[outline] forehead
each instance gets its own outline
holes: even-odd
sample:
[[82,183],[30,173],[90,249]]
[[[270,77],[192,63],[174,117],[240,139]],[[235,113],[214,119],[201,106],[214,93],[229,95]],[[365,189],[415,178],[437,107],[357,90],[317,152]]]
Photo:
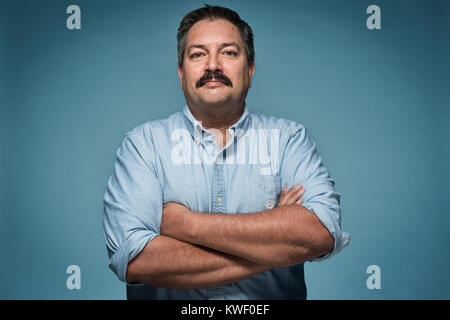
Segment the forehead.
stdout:
[[225,42],[236,42],[242,46],[242,41],[241,36],[239,30],[236,26],[229,22],[225,20],[221,19],[213,19],[215,20],[204,19],[194,24],[190,29],[187,36],[186,44],[203,44],[201,45],[217,44]]

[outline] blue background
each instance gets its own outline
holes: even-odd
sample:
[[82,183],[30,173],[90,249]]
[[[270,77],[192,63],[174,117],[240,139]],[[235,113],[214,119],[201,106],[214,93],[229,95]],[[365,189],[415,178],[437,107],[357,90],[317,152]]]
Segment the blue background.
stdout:
[[[308,128],[342,196],[342,228],[352,235],[352,243],[337,256],[329,261],[304,265],[309,299],[450,299],[450,203],[449,199],[450,163],[449,59],[450,1],[238,1],[207,2],[230,7],[252,26],[255,34],[256,74],[246,102],[253,110],[298,121]],[[148,120],[165,117],[180,110],[185,101],[178,82],[176,56],[176,30],[183,15],[203,5],[203,1],[1,1],[0,12],[0,213],[0,299],[125,299],[125,287],[109,269],[102,228],[103,196],[119,144],[127,131]],[[81,290],[67,290],[65,269],[72,263],[81,267]],[[373,3],[381,7],[381,30],[368,30],[366,8]],[[68,30],[66,9],[72,3],[81,7],[81,30]],[[366,268],[374,264],[381,267],[381,290],[368,290]]]

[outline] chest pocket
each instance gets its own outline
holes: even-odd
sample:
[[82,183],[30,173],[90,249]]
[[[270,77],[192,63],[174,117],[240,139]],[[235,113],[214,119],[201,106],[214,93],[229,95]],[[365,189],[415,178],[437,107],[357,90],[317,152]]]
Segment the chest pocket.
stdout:
[[281,185],[281,179],[279,176],[263,175],[256,176],[250,176],[248,180],[249,194],[249,212],[261,211],[274,208],[278,205],[280,193],[282,188]]

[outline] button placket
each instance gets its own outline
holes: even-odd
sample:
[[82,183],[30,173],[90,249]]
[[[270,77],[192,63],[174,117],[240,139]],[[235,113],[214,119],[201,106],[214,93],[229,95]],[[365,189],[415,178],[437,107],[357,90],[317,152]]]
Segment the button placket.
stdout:
[[[215,163],[214,165],[213,186],[213,198],[212,213],[222,213],[226,212],[226,197],[225,182],[226,182],[225,178],[225,174],[224,165]],[[210,298],[215,299],[224,299],[224,292],[223,288],[219,286],[219,287],[208,288]]]
[[224,169],[224,165],[215,163],[214,166],[214,184],[213,207],[213,212],[218,213],[224,213],[226,206],[226,197],[225,182]]

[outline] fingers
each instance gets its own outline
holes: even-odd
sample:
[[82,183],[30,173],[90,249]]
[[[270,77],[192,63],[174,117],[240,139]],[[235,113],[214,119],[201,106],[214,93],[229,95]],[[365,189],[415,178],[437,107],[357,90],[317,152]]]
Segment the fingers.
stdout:
[[300,198],[304,193],[305,191],[301,185],[298,185],[290,190],[288,193],[288,205],[292,205],[297,203]]
[[279,206],[285,205],[285,200],[286,194],[288,187],[288,185],[286,184],[281,192],[280,197],[280,199],[278,205]]
[[282,192],[281,192],[279,204],[278,206],[289,205],[293,205],[295,204],[300,205],[304,202],[299,198],[304,194],[305,191],[301,185],[298,185],[292,188],[288,191],[287,192],[288,187],[289,186],[285,185]]

